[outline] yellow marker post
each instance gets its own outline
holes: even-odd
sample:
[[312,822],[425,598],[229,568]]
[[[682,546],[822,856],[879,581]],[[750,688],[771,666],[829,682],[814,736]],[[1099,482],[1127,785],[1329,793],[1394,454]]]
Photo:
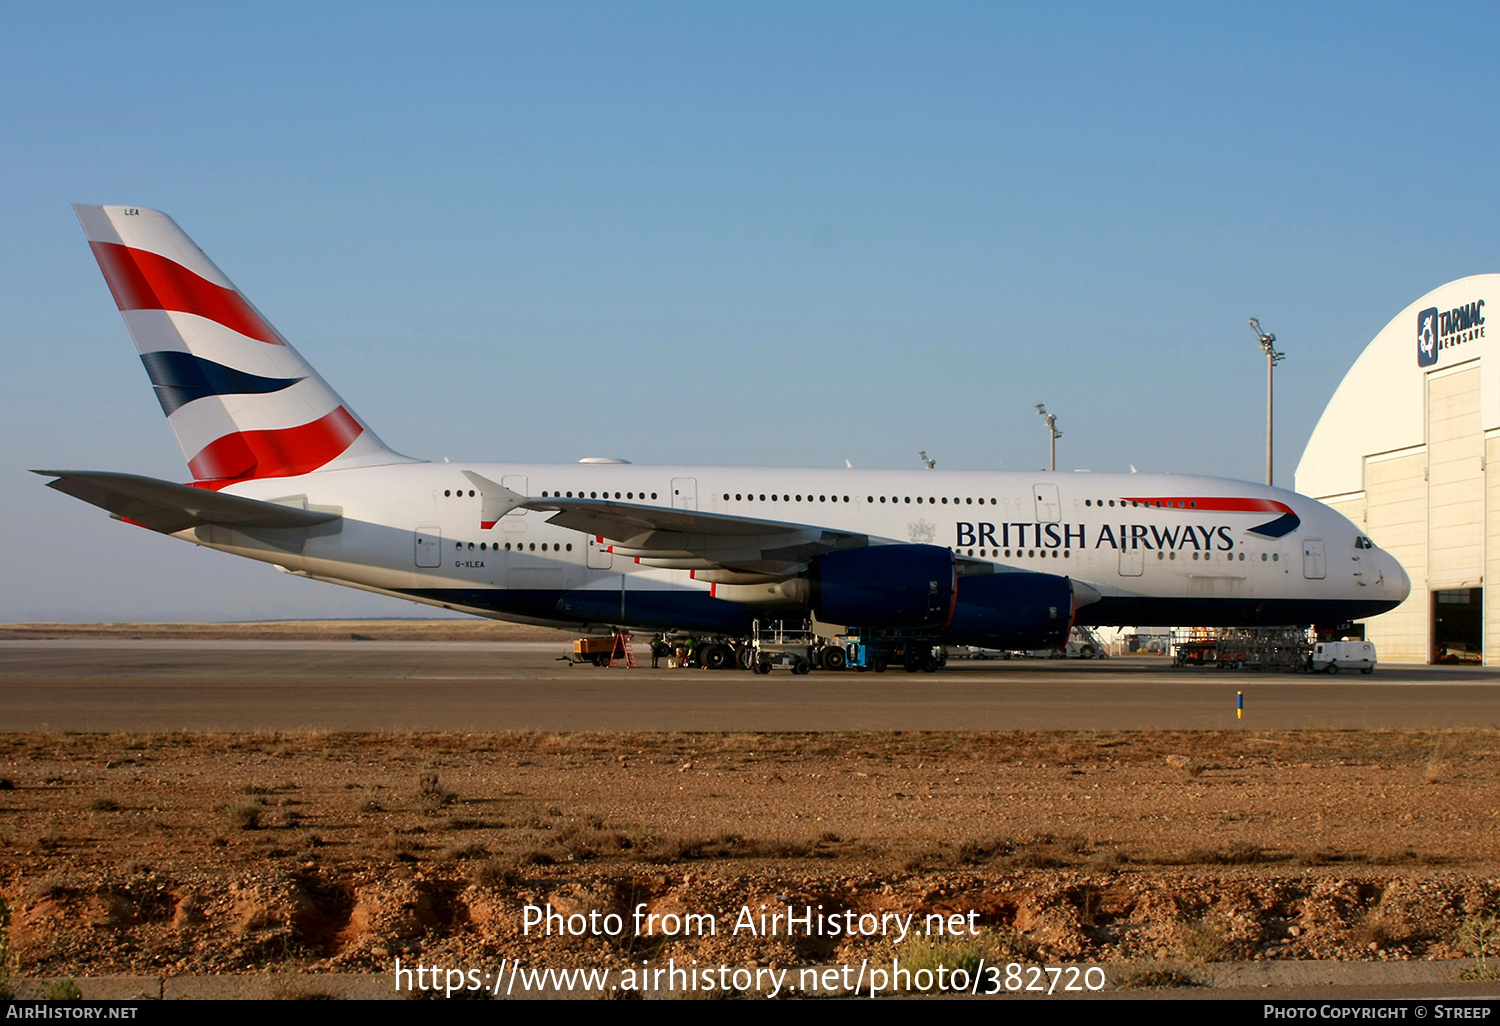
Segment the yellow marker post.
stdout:
[[1237,691],[1237,709],[1236,711],[1237,719],[1242,719],[1243,716],[1244,700],[1242,691]]

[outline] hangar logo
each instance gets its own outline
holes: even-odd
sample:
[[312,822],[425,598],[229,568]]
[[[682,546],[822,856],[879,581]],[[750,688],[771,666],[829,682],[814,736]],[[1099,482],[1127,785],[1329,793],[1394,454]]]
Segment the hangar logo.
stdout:
[[1419,367],[1431,366],[1438,361],[1441,350],[1475,339],[1484,337],[1483,299],[1446,311],[1430,307],[1417,315],[1417,361]]
[[1439,312],[1437,308],[1430,308],[1419,312],[1417,336],[1418,347],[1417,360],[1420,367],[1430,366],[1436,362],[1438,357],[1437,338],[1437,321]]

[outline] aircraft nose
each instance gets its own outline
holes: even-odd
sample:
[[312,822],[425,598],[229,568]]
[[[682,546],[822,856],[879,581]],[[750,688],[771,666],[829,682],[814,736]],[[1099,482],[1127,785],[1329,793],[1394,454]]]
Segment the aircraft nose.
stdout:
[[1409,595],[1411,590],[1411,582],[1409,576],[1399,562],[1388,553],[1383,553],[1385,560],[1388,564],[1388,568],[1384,574],[1386,586],[1403,602]]

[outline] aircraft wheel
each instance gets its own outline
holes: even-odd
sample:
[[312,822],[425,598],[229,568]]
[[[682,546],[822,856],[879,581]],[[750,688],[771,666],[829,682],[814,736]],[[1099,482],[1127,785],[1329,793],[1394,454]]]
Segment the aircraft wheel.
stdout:
[[704,665],[711,670],[723,670],[731,664],[732,654],[726,646],[716,644],[709,647],[703,658]]
[[847,658],[844,649],[837,647],[830,647],[824,651],[822,662],[825,670],[836,671],[845,669],[847,665]]
[[738,664],[741,669],[752,669],[755,662],[753,648],[748,645],[745,645],[738,649],[736,656]]

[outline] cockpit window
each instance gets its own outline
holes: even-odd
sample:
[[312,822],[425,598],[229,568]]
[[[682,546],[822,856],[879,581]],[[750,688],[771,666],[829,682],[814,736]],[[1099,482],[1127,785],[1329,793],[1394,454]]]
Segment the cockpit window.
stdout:
[[1375,547],[1373,543],[1368,537],[1362,536],[1357,536],[1355,543],[1356,549],[1372,549]]

